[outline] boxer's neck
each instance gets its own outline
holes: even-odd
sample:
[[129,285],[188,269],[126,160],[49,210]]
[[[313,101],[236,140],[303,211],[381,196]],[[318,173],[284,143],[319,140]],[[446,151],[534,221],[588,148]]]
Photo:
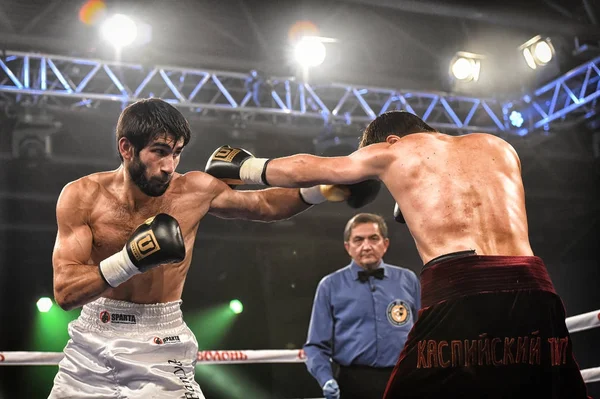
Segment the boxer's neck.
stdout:
[[152,206],[161,201],[161,197],[155,197],[149,196],[141,191],[141,190],[133,181],[127,172],[126,167],[125,169],[122,164],[117,171],[117,181],[120,187],[119,192],[119,200],[132,211],[138,211],[143,208]]

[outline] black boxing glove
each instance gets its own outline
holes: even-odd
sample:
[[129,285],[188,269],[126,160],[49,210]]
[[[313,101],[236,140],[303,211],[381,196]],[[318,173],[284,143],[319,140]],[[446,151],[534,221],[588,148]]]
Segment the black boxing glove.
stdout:
[[394,209],[394,217],[395,221],[401,223],[405,224],[406,223],[403,216],[397,203],[396,202]]
[[179,224],[173,217],[167,214],[162,213],[148,219],[133,232],[122,250],[100,262],[99,267],[101,276],[112,287],[116,287],[136,275],[163,264],[176,263],[182,262],[185,258],[185,245]]
[[268,185],[265,176],[266,166],[270,160],[265,158],[256,158],[249,152],[241,148],[235,148],[225,145],[215,150],[209,159],[205,167],[205,172],[223,181],[231,186],[242,184],[257,184]]
[[345,201],[351,208],[360,208],[372,202],[376,197],[381,187],[380,180],[365,180],[365,181],[349,185],[320,185],[307,188],[301,188],[300,193],[301,197],[306,204],[313,205],[327,201],[332,202],[338,202]]
[[381,186],[381,182],[378,180],[371,179],[356,183],[348,186],[350,194],[346,202],[352,208],[360,208],[372,202],[377,196],[380,190]]

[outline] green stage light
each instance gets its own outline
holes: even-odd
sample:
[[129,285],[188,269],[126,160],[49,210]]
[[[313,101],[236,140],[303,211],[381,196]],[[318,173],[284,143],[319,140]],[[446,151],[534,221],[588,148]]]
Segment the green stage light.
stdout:
[[39,312],[40,312],[44,313],[49,312],[53,305],[53,303],[51,299],[47,297],[43,297],[38,300],[36,304]]
[[212,307],[199,312],[188,312],[186,318],[186,323],[195,334],[197,338],[200,350],[206,349],[211,350],[218,346],[230,327],[236,319],[236,315],[231,310],[228,303],[222,303],[217,306]]
[[[30,344],[24,349],[29,350],[47,352],[59,352],[63,350],[69,339],[68,328],[68,324],[79,316],[81,308],[69,311],[65,311],[58,306],[51,306],[48,310],[42,313],[42,311],[33,314],[34,320],[33,327],[29,332]],[[24,367],[25,379],[30,382],[28,389],[32,391],[24,397],[47,397],[49,387],[51,387],[58,368],[57,366],[47,366],[43,367]],[[42,303],[46,302],[52,305],[52,301],[46,297],[47,301],[37,301]]]
[[220,393],[225,398],[266,398],[272,396],[267,392],[265,392],[264,388],[257,384],[255,380],[246,369],[240,369],[238,365],[227,365],[197,364],[195,369],[196,371],[196,381],[203,387],[208,387]]
[[240,314],[243,310],[243,305],[239,300],[235,299],[231,301],[230,302],[229,306],[232,312],[236,314]]

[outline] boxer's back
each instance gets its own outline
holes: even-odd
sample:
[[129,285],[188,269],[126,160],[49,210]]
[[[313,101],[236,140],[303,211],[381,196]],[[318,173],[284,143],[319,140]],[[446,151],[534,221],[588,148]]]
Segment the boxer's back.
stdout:
[[389,148],[397,154],[396,159],[382,177],[385,183],[398,203],[424,262],[446,253],[469,249],[475,249],[479,255],[532,255],[529,239],[520,164],[517,154],[509,144],[497,137],[485,134],[473,134],[455,137],[437,133],[420,133],[406,136]]

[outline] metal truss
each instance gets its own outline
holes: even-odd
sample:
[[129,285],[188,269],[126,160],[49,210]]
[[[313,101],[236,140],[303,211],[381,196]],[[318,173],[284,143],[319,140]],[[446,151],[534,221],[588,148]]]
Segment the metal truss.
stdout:
[[510,130],[504,104],[496,100],[467,97],[438,92],[422,92],[339,84],[311,84],[292,78],[267,78],[252,72],[248,74],[210,70],[163,66],[151,66],[53,55],[7,51],[0,58],[0,97],[10,102],[26,105],[45,104],[71,108],[86,107],[101,107],[116,103],[122,106],[142,98],[159,97],[189,111],[205,116],[292,125],[311,123],[315,126],[364,125],[383,112],[394,109],[403,109],[418,115],[435,128],[446,130],[473,131],[496,133]]
[[529,126],[520,133],[525,133],[529,130],[547,129],[550,122],[561,120],[565,120],[567,116],[574,118],[587,119],[597,113],[597,102],[600,95],[600,56],[568,72],[559,78],[545,85],[529,95],[524,96],[522,100],[514,104],[518,107],[523,107],[523,112],[529,121]]

